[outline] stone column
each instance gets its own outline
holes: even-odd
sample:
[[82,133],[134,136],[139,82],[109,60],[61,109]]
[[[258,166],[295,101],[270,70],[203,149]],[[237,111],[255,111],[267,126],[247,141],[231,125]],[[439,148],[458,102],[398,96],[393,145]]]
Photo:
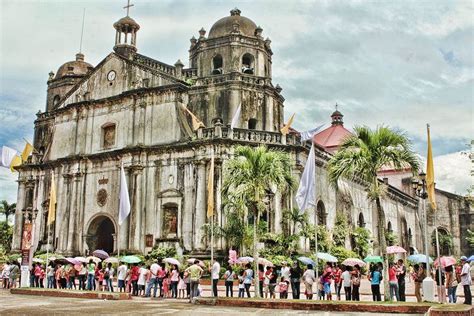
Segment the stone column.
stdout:
[[[222,186],[222,162],[218,161],[221,159],[216,159],[215,170],[215,206],[216,220],[215,224],[222,227],[224,224],[224,215],[222,211],[222,198],[221,194]],[[224,238],[221,238],[215,242],[215,246],[219,249],[225,249],[225,243]]]
[[78,254],[78,229],[79,224],[78,220],[79,214],[79,199],[80,195],[79,191],[81,186],[80,185],[82,178],[82,172],[78,172],[73,174],[72,183],[72,192],[71,196],[72,204],[69,220],[68,236],[67,251],[70,255],[74,255]]
[[184,166],[184,197],[182,215],[181,221],[182,225],[182,233],[184,248],[189,251],[192,249],[193,245],[193,210],[195,209],[194,205],[196,191],[195,190],[194,164],[190,163]]
[[202,240],[203,234],[202,227],[206,222],[206,165],[206,161],[203,159],[197,163],[198,173],[197,171],[196,198],[196,204],[194,216],[194,249],[204,250],[205,245]]
[[280,233],[282,232],[281,225],[282,212],[281,203],[281,192],[277,190],[277,191],[274,196],[274,203],[273,207],[274,213],[274,223],[275,233]]
[[[68,232],[69,228],[69,221],[71,214],[72,194],[73,194],[71,189],[73,180],[73,174],[63,174],[63,178],[65,186],[65,191],[63,195],[62,194],[65,204],[61,208],[56,210],[56,213],[59,214],[63,210],[64,214],[60,222],[58,222],[59,230],[57,236],[59,237],[58,246],[59,250],[64,253],[68,253],[68,242],[69,236]],[[59,194],[59,184],[57,190]],[[61,195],[57,194],[57,198]]]
[[140,242],[141,224],[140,226],[142,215],[141,197],[142,183],[142,174],[143,166],[139,165],[132,165],[130,168],[130,174],[132,185],[132,193],[130,201],[131,203],[130,222],[129,245],[129,249],[135,251],[140,251]]
[[[230,89],[229,104],[229,110],[227,124],[230,125],[232,121],[232,119],[240,103],[241,99],[240,95],[240,91],[236,89],[232,89],[231,91]],[[239,122],[236,127],[240,127],[240,119]]]
[[25,187],[26,181],[21,177],[18,181],[18,192],[17,205],[15,213],[14,232],[13,234],[12,249],[15,252],[19,252],[21,249],[22,227],[23,227],[23,216],[21,210],[25,208]]

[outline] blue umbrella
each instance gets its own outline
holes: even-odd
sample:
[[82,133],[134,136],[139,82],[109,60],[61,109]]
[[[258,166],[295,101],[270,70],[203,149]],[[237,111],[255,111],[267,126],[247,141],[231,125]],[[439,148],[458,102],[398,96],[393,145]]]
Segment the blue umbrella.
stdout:
[[472,255],[466,260],[469,262],[470,262],[474,261],[474,255]]
[[[415,254],[413,255],[412,255],[407,258],[408,260],[409,261],[415,263],[426,263],[426,255],[422,254]],[[429,258],[429,262],[432,263],[433,263],[433,259]]]
[[320,252],[317,253],[317,258],[322,260],[326,262],[338,262],[338,260],[337,258],[333,256],[328,253]]
[[310,264],[314,266],[312,267],[316,266],[315,262],[310,258],[306,257],[298,257],[297,260],[299,260],[301,262],[306,265]]

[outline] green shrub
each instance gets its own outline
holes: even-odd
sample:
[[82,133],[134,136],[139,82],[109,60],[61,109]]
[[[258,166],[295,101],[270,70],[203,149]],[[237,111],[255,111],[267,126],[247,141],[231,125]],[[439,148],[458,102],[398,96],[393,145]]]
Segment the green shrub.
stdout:
[[351,250],[347,249],[344,247],[332,247],[330,253],[338,259],[338,263],[342,263],[345,259],[350,258],[359,258],[359,257],[356,253]]
[[168,258],[172,258],[176,257],[177,253],[175,248],[173,247],[159,247],[155,246],[152,250],[147,256],[147,259],[155,259],[162,258],[160,259]]

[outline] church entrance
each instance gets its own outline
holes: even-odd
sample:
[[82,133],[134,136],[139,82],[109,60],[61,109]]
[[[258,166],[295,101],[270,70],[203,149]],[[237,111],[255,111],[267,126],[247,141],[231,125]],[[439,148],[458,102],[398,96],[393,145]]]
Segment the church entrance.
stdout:
[[93,220],[89,226],[87,233],[87,242],[89,249],[91,252],[97,249],[101,249],[105,251],[110,254],[114,251],[114,240],[115,228],[114,224],[109,217],[105,216],[99,216]]

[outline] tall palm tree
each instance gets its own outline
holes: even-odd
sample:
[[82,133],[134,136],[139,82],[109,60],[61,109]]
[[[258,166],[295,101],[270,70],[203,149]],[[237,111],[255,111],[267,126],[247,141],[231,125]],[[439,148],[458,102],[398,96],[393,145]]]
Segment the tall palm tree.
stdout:
[[[415,174],[419,168],[419,160],[411,148],[411,144],[403,132],[396,131],[384,126],[380,126],[373,130],[365,126],[354,128],[355,134],[345,139],[340,147],[339,151],[332,157],[328,164],[328,176],[332,184],[336,187],[339,179],[344,178],[352,180],[363,180],[367,185],[368,198],[374,201],[376,205],[378,218],[378,235],[380,252],[386,260],[385,216],[381,203],[381,198],[384,193],[386,188],[377,176],[377,172],[384,166],[388,166],[397,170],[408,168]],[[384,287],[385,299],[388,299],[388,288],[387,263],[384,272]]]
[[9,216],[14,214],[16,210],[16,203],[9,204],[6,200],[2,200],[1,202],[0,200],[0,214],[4,214],[5,215],[5,219],[8,225],[8,222]]
[[249,211],[253,214],[253,248],[255,287],[255,296],[259,298],[258,281],[258,254],[256,246],[257,242],[257,227],[260,216],[265,211],[265,199],[269,192],[275,189],[283,192],[295,187],[295,182],[291,174],[291,167],[290,158],[288,154],[278,150],[269,150],[265,146],[261,146],[254,148],[246,146],[237,146],[234,152],[235,156],[231,159],[227,161],[225,165],[223,187],[222,192],[224,205],[228,204],[232,204],[236,211],[243,214],[246,222]]

